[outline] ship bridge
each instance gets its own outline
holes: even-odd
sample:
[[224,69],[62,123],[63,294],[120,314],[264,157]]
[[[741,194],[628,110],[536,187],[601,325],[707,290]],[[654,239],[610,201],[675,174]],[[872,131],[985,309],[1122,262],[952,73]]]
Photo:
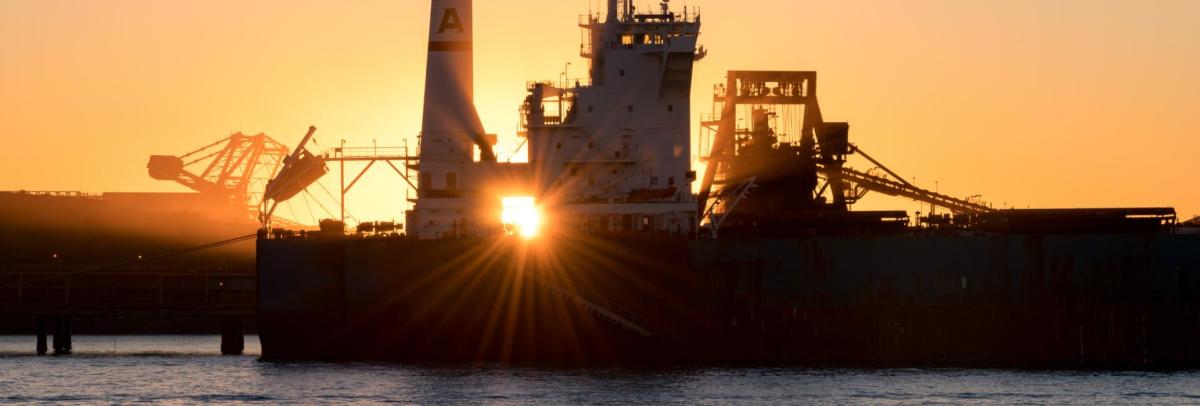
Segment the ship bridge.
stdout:
[[571,79],[565,71],[558,81],[529,82],[529,94],[522,106],[521,134],[526,138],[535,194],[546,204],[559,224],[594,231],[690,233],[695,228],[696,210],[690,183],[696,178],[691,169],[690,93],[693,65],[705,55],[697,45],[701,16],[692,10],[672,11],[667,1],[651,12],[639,12],[631,2],[610,1],[606,15],[592,14],[580,17],[579,25],[583,31],[580,55],[588,61],[588,78]]

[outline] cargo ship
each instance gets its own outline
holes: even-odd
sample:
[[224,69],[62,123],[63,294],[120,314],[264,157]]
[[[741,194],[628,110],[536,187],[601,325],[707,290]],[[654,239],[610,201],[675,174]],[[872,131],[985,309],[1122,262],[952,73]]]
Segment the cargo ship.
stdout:
[[[800,365],[967,365],[997,367],[1194,367],[1200,364],[1200,236],[1169,208],[997,209],[981,201],[944,195],[912,185],[849,140],[849,124],[823,121],[814,71],[729,71],[725,83],[714,86],[713,113],[702,116],[700,151],[692,151],[691,70],[708,52],[698,44],[701,19],[696,9],[637,10],[630,1],[608,0],[606,13],[581,17],[581,56],[590,61],[587,79],[528,83],[520,134],[527,146],[528,163],[499,162],[472,101],[472,1],[432,0],[424,111],[418,155],[409,162],[417,195],[402,230],[377,231],[368,223],[347,234],[344,221],[329,220],[320,232],[299,233],[266,223],[257,238],[258,324],[264,359],[354,359],[438,362],[562,363],[571,365],[761,363]],[[301,145],[269,189],[266,198],[278,201],[309,183],[324,165]],[[850,210],[868,192],[913,199],[931,207],[927,213]],[[703,174],[691,167],[694,152],[705,160]],[[848,164],[851,158],[870,162],[866,171]]]

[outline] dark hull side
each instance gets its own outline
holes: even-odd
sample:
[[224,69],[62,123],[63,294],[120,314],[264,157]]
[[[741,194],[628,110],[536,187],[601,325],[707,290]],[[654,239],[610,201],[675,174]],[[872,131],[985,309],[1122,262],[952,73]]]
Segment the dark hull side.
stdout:
[[407,239],[266,239],[258,241],[259,327],[264,359],[381,359],[385,360],[595,364],[626,363],[766,363],[860,365],[960,365],[1012,367],[1200,367],[1200,235],[1124,234],[1108,235],[903,236],[709,240],[625,237],[557,236],[526,243],[516,239],[419,241]]

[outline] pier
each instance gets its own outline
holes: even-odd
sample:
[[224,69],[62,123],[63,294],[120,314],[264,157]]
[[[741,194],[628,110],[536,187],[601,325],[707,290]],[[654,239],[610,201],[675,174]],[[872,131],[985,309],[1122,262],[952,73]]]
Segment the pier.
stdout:
[[228,355],[241,354],[244,348],[244,324],[255,316],[256,280],[252,271],[224,269],[220,267],[181,269],[177,266],[142,264],[118,270],[92,271],[87,266],[7,266],[0,270],[0,316],[12,320],[29,319],[37,339],[33,346],[37,354],[69,354],[72,350],[72,322],[82,318],[101,320],[136,317],[166,320],[186,318],[213,321],[201,323],[222,335],[221,352]]

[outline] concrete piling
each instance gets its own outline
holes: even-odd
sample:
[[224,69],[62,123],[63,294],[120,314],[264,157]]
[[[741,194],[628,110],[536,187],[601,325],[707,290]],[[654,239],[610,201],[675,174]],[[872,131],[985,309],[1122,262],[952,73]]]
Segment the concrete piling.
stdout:
[[47,316],[36,316],[36,333],[37,337],[36,342],[36,349],[37,355],[46,355],[48,350],[47,345]]
[[52,347],[54,354],[59,354],[63,349],[62,343],[61,320],[61,316],[52,316],[50,319],[50,327],[52,338]]
[[62,329],[64,337],[63,341],[64,347],[64,354],[70,354],[72,351],[72,338],[71,317],[68,315],[62,317]]
[[54,316],[51,321],[53,338],[52,340],[54,355],[61,355],[70,354],[72,349],[71,338],[71,327],[70,316],[64,315]]
[[235,316],[229,316],[222,319],[221,334],[221,353],[224,355],[239,355],[243,354],[244,348],[244,332],[243,323],[241,317]]

